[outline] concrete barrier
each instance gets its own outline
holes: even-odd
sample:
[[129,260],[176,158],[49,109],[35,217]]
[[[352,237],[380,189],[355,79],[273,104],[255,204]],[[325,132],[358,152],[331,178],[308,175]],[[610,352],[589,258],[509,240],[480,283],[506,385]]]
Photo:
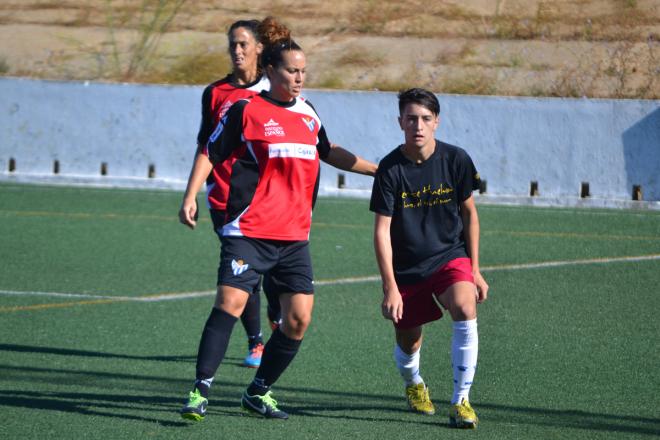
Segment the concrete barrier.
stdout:
[[[487,185],[481,201],[561,205],[625,206],[658,207],[660,195],[660,100],[606,100],[438,95],[441,105],[440,139],[461,146],[469,152]],[[64,82],[0,78],[0,181],[36,182],[114,186],[183,189],[191,166],[199,120],[202,87]],[[368,159],[377,161],[403,140],[397,121],[398,112],[396,93],[305,90],[305,95],[314,105],[324,122],[331,140]],[[322,165],[321,194],[365,197],[369,195],[372,178],[347,173]],[[638,187],[645,204],[633,204],[633,187]]]

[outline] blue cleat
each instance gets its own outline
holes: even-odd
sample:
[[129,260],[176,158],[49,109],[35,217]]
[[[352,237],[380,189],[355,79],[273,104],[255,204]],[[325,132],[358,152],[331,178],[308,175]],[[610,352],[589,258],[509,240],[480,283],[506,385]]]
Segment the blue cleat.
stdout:
[[264,347],[263,343],[258,343],[249,349],[248,353],[243,362],[243,366],[250,368],[257,368],[260,366]]

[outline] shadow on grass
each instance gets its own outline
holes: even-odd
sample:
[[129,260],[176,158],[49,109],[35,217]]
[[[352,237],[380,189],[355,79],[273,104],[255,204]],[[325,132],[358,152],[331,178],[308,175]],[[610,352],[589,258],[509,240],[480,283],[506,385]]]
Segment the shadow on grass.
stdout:
[[[176,413],[182,403],[182,399],[152,394],[126,395],[99,393],[18,391],[0,390],[0,406],[19,408],[59,411],[92,416],[99,416],[159,424],[166,427],[180,428],[190,426],[190,423],[178,421]],[[445,417],[441,414],[434,417],[421,417],[406,410],[402,397],[363,393],[350,393],[295,387],[277,387],[283,391],[304,394],[304,398],[288,398],[286,410],[293,416],[376,423],[407,424],[414,426],[424,425],[450,429],[445,422]],[[657,437],[660,426],[660,419],[602,414],[576,410],[558,410],[512,406],[479,402],[474,405],[479,409],[483,424],[500,424],[526,426],[533,425],[581,431],[596,431],[618,433],[632,433]],[[242,417],[237,397],[231,400],[215,398],[211,401],[210,416]],[[152,412],[172,414],[170,419],[148,416]],[[364,403],[354,404],[337,397],[354,398]],[[134,380],[142,380],[143,376],[135,376]],[[240,386],[226,382],[225,385]],[[308,398],[309,393],[316,397]],[[122,375],[125,379],[131,375]]]
[[[6,351],[20,353],[31,353],[48,354],[66,356],[77,356],[93,358],[110,359],[121,359],[147,361],[180,362],[196,363],[196,355],[148,356],[132,355],[73,349],[64,348],[46,347],[32,346],[12,344],[0,344],[0,351]],[[226,356],[223,365],[229,365],[243,367],[242,359]]]
[[[0,390],[0,406],[30,409],[48,410],[94,416],[99,416],[159,424],[168,427],[188,427],[190,423],[178,420],[177,411],[184,400],[152,395],[124,395],[93,393],[14,391]],[[224,416],[235,416],[236,402],[222,401],[216,401],[212,412]],[[148,416],[152,412],[168,413],[172,416],[166,419]],[[138,415],[142,412],[146,415]]]
[[[512,406],[476,401],[474,405],[479,414],[482,423],[503,424],[511,426],[538,426],[561,429],[569,429],[579,431],[594,431],[646,435],[656,437],[660,434],[660,418],[641,417],[609,414],[572,409],[533,408],[521,406]],[[352,394],[353,398],[358,395],[365,404],[355,405],[342,401],[342,405],[329,405],[326,400],[309,398],[295,400],[287,398],[287,403],[294,406],[298,405],[299,410],[294,408],[286,410],[292,415],[350,420],[369,420],[381,422],[395,421],[399,423],[405,422],[406,415],[411,417],[411,424],[438,425],[438,416],[446,421],[446,409],[450,403],[434,399],[437,409],[435,417],[421,417],[408,411],[403,397],[381,396],[370,394]],[[377,418],[366,418],[354,415],[362,411],[375,411],[379,413],[391,411],[400,414],[394,421],[391,417]],[[279,387],[279,389],[295,392],[314,393],[319,390]],[[400,405],[394,406],[381,406],[383,397],[396,400]],[[329,400],[335,401],[337,393],[330,392]],[[443,426],[450,429],[448,424]]]
[[93,351],[62,348],[32,346],[12,344],[0,344],[0,351],[7,351],[21,353],[33,353],[48,354],[68,356],[80,356],[94,358],[110,358],[134,360],[161,361],[184,362],[195,361],[197,356],[193,355],[187,356],[182,355],[164,356],[143,356],[109,353]]
[[[177,398],[148,395],[124,395],[92,393],[19,391],[0,390],[0,406],[28,409],[48,410],[72,413],[80,415],[98,416],[153,423],[168,427],[182,427],[191,426],[190,423],[173,420],[178,418],[177,411],[183,402]],[[437,426],[439,421],[431,419],[421,421],[416,415],[408,420],[392,416],[391,414],[406,415],[399,406],[386,406],[368,401],[364,406],[344,406],[330,408],[326,405],[311,410],[299,410],[291,411],[291,415],[346,420],[386,423]],[[241,417],[245,414],[240,411],[238,398],[234,400],[218,399],[213,399],[207,415],[229,417]],[[392,413],[378,417],[346,415],[346,411],[354,412],[359,410],[379,414]],[[165,420],[138,413],[170,412],[172,420]],[[314,411],[326,411],[339,412],[335,415],[318,413]],[[307,390],[295,389],[299,392],[307,392]]]
[[[184,423],[137,415],[151,411],[171,413],[173,420],[185,397],[163,397],[171,394],[172,390],[188,390],[192,380],[182,378],[75,369],[62,369],[9,365],[0,365],[0,383],[16,385],[15,390],[0,390],[0,406],[45,409],[152,422],[175,427],[188,426]],[[355,391],[349,392],[327,389],[277,385],[277,391],[295,394],[287,397],[286,408],[293,416],[399,424],[404,423],[438,425],[438,417],[423,420],[405,410],[405,400],[397,393],[382,394]],[[532,425],[582,431],[593,431],[657,436],[660,432],[660,418],[639,417],[570,409],[533,408],[474,401],[483,423],[528,426]],[[0,350],[19,352],[154,361],[189,359],[183,356],[135,356],[87,351],[5,344],[0,344]],[[222,392],[213,395],[210,412],[226,416],[238,416],[238,402],[241,390],[248,384],[219,380],[214,383]],[[63,384],[87,390],[111,380],[113,389],[125,390],[128,395],[60,392],[26,392],[22,390],[35,387],[36,383]],[[231,392],[234,396],[229,399],[221,398]],[[149,392],[145,395],[135,395],[136,392]],[[441,403],[442,412],[446,407],[446,403]]]
[[622,433],[632,433],[657,437],[660,433],[660,418],[653,418],[608,414],[572,409],[559,410],[553,409],[509,406],[477,402],[475,406],[484,412],[489,412],[497,415],[497,419],[520,426],[529,425],[563,428],[568,428],[577,430]]

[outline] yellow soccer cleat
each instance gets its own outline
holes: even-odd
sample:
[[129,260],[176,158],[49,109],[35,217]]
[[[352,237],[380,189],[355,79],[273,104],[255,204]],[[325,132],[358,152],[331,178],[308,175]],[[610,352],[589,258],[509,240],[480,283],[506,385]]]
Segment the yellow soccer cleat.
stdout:
[[423,382],[415,385],[406,386],[406,395],[409,406],[415,412],[429,415],[433,415],[435,412],[435,408],[430,399],[428,387]]
[[451,427],[462,429],[476,429],[478,422],[478,418],[474,410],[467,399],[463,398],[460,402],[451,406],[449,412],[449,423]]

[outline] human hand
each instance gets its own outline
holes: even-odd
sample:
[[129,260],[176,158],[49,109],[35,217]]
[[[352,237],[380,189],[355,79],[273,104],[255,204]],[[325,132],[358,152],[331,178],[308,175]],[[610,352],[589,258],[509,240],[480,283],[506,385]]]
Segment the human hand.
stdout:
[[389,288],[383,287],[384,298],[382,304],[382,313],[384,318],[391,320],[396,323],[402,319],[403,315],[403,303],[401,295],[397,287],[395,286]]
[[189,227],[189,228],[194,229],[196,225],[196,221],[198,217],[198,210],[197,203],[195,199],[190,200],[185,198],[178,213],[180,223]]
[[477,303],[482,303],[487,299],[488,295],[489,286],[486,282],[481,273],[477,271],[477,272],[473,274],[474,278],[474,282],[476,286],[476,291]]

